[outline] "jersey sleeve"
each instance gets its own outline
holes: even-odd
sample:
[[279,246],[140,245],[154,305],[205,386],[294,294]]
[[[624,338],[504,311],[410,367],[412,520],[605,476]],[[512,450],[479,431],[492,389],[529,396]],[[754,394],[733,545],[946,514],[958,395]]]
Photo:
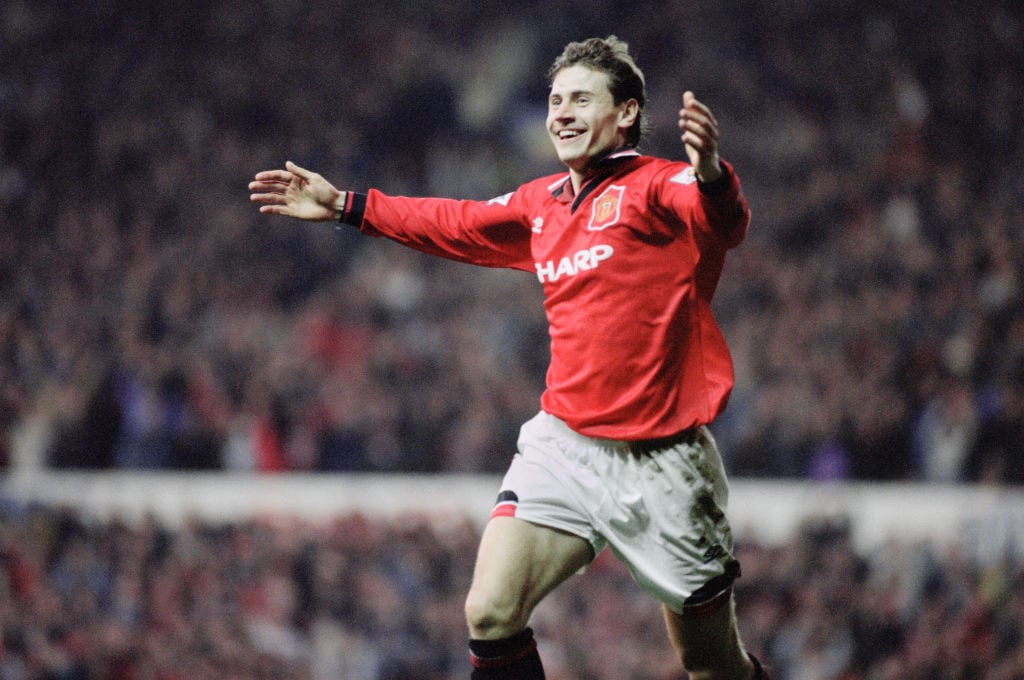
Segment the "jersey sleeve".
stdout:
[[483,266],[534,271],[530,251],[530,229],[516,208],[516,193],[488,201],[391,196],[377,190],[371,190],[366,194],[361,216],[355,216],[360,231],[369,235],[387,238],[419,251],[457,261]]
[[682,222],[691,224],[698,234],[718,241],[727,248],[735,247],[745,238],[750,222],[750,211],[738,177],[731,165],[721,160],[723,174],[717,181],[705,184],[698,181],[692,167],[684,165],[673,168],[665,181],[658,184],[658,195],[655,201],[664,210],[677,216]]

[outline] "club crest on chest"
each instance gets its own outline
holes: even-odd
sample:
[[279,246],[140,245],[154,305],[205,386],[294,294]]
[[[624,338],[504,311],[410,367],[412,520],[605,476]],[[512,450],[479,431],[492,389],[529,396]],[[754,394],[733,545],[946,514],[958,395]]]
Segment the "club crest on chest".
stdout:
[[625,186],[612,184],[593,200],[590,221],[588,225],[588,231],[600,231],[617,223],[620,219]]

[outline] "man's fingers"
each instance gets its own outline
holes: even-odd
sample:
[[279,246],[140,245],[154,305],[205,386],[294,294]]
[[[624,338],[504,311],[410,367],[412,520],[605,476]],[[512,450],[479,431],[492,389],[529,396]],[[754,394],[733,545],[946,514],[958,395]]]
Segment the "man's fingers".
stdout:
[[717,127],[717,121],[714,116],[709,107],[695,97],[692,91],[686,91],[683,96],[683,107],[679,112],[681,120],[689,118],[702,120],[713,126]]
[[292,179],[292,173],[285,170],[276,169],[278,170],[271,170],[258,172],[254,177],[255,181],[278,182],[287,184]]
[[285,165],[286,169],[280,169],[261,171],[254,176],[254,182],[270,183],[282,185],[289,185],[295,176],[308,182],[314,177],[315,173],[299,166],[288,160]]
[[255,203],[266,204],[268,205],[273,204],[282,205],[286,203],[286,199],[284,195],[279,193],[252,193],[250,196],[250,200]]
[[679,114],[680,120],[679,125],[682,127],[688,124],[696,124],[717,130],[717,121],[708,109],[694,106],[679,110]]
[[703,137],[688,132],[682,136],[682,141],[687,145],[698,151],[703,152],[708,151],[711,147],[710,141]]
[[281,200],[284,199],[280,193],[271,193],[267,192],[263,189],[250,186],[250,192],[251,190],[250,199],[254,202],[260,202],[262,203]]
[[692,135],[705,138],[709,140],[716,140],[718,137],[718,130],[716,125],[710,121],[700,121],[688,119],[689,120],[681,120],[679,126],[684,135]]
[[291,214],[287,206],[271,204],[269,205],[261,205],[258,211],[263,214],[290,216]]
[[297,165],[291,161],[286,161],[285,166],[287,170],[305,180],[309,181],[315,173],[305,169]]
[[251,192],[269,192],[273,191],[280,192],[289,185],[287,183],[275,181],[253,181],[249,183],[248,188]]
[[682,99],[683,107],[679,112],[679,125],[682,141],[700,154],[716,152],[719,132],[717,121],[708,107],[697,99],[692,91],[684,91]]

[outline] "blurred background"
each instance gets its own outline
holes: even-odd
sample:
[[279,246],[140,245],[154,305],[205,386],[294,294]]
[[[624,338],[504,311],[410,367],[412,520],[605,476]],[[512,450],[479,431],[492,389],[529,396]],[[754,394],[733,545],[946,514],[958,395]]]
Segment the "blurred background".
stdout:
[[[675,121],[682,91],[692,89],[714,109],[722,130],[722,155],[737,167],[754,214],[749,240],[731,254],[714,305],[736,361],[737,385],[727,412],[714,426],[728,469],[742,484],[969,490],[1017,499],[1024,476],[1024,142],[1024,9],[1017,3],[783,1],[773,3],[453,0],[442,5],[406,2],[59,2],[7,0],[0,9],[0,463],[7,481],[32,478],[33,492],[0,494],[0,678],[299,677],[440,679],[465,676],[461,604],[478,527],[475,519],[439,528],[427,512],[400,521],[348,509],[331,519],[194,516],[170,526],[146,516],[96,518],[79,506],[37,502],[66,475],[144,476],[158,490],[161,475],[212,474],[226,486],[271,472],[283,477],[333,472],[386,485],[387,474],[474,474],[491,481],[506,468],[519,425],[536,411],[547,359],[546,329],[536,277],[439,261],[345,229],[260,216],[247,197],[252,174],[293,160],[350,189],[488,199],[559,168],[543,131],[548,66],[567,41],[614,33],[628,42],[647,78],[652,129],[641,150],[682,159]],[[852,539],[857,520],[833,515],[795,524],[781,540],[742,535],[741,614],[751,645],[787,678],[1024,678],[1023,523],[1006,522],[985,558],[967,540],[913,540],[869,551]],[[604,559],[548,606],[537,626],[555,678],[678,678],[654,608]]]

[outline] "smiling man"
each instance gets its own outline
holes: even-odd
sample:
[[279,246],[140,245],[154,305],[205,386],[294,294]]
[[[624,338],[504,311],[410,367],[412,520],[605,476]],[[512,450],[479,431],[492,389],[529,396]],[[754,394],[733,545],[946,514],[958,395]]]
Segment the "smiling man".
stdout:
[[531,181],[511,193],[485,202],[388,196],[373,188],[365,193],[338,190],[322,176],[289,162],[284,169],[259,172],[250,184],[251,198],[264,213],[317,221],[337,220],[427,253],[483,266],[514,268],[535,274],[543,288],[551,341],[551,360],[538,414],[524,425],[482,539],[466,608],[473,679],[533,680],[545,677],[528,619],[539,601],[608,547],[627,566],[640,587],[662,604],[670,639],[693,680],[766,678],[767,674],[739,642],[731,588],[740,571],[725,510],[729,486],[708,425],[724,410],[734,380],[730,355],[710,307],[728,250],[741,242],[749,225],[749,211],[734,170],[718,156],[719,129],[711,110],[690,92],[683,93],[678,126],[689,163],[645,156],[638,151],[644,126],[645,83],[624,42],[614,37],[570,43],[552,65],[546,126],[556,153],[569,171]]

